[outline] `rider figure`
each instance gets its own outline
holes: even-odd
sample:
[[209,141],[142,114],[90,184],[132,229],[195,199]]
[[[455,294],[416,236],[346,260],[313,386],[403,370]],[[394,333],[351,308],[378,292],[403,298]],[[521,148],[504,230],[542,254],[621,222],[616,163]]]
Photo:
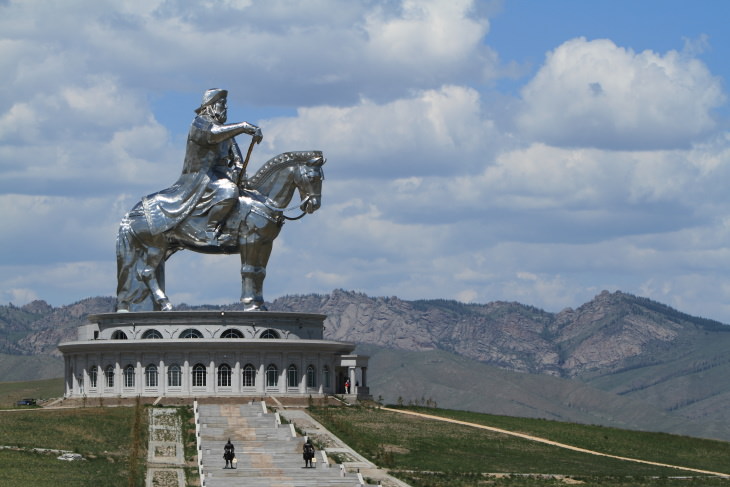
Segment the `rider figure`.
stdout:
[[243,133],[253,135],[255,143],[260,143],[263,138],[260,128],[246,122],[227,124],[227,90],[215,88],[207,90],[193,120],[188,136],[184,164],[181,176],[173,186],[144,198],[143,203],[146,218],[153,236],[176,226],[190,215],[207,215],[207,222],[204,232],[199,238],[205,244],[216,245],[220,230],[226,218],[236,203],[239,193],[236,182],[238,173],[244,170],[240,151],[234,137]]

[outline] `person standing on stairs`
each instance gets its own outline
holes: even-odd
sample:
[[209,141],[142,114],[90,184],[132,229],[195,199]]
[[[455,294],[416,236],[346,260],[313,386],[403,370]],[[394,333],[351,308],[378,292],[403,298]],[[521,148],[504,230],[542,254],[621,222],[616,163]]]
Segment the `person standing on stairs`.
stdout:
[[224,453],[223,457],[226,463],[225,464],[224,469],[229,468],[234,468],[235,451],[235,447],[231,442],[229,437],[228,441],[224,447]]
[[312,443],[311,444],[311,439],[307,439],[303,447],[303,458],[305,462],[305,468],[313,468],[312,462],[313,457],[314,459],[315,453],[315,449]]

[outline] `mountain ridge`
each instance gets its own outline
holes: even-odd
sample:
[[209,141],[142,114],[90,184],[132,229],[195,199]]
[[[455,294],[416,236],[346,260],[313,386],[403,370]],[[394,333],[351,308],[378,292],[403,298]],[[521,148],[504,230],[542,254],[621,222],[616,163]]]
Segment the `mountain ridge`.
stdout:
[[[372,297],[357,292],[338,289],[330,293],[284,296],[268,304],[271,311],[311,312],[325,315],[325,339],[355,342],[360,350],[374,350],[370,379],[373,394],[393,403],[406,391],[418,398],[417,391],[430,392],[433,400],[448,407],[459,406],[448,402],[458,397],[460,403],[478,411],[504,413],[509,407],[525,415],[691,434],[730,440],[730,359],[726,352],[730,344],[730,326],[709,319],[694,317],[657,302],[621,292],[602,292],[581,306],[552,313],[521,303],[498,301],[480,304],[443,300],[402,300],[396,297]],[[9,367],[2,368],[3,357],[50,357],[60,363],[57,343],[76,339],[76,326],[86,323],[86,315],[113,311],[114,298],[98,296],[57,308],[39,300],[21,307],[0,305],[0,355],[0,370],[12,379]],[[440,369],[431,365],[411,366],[428,358],[435,355],[452,373],[437,388],[433,381]],[[222,306],[178,306],[178,310],[241,310],[240,303]],[[383,363],[392,363],[391,351],[400,357],[409,357],[402,367],[382,368]],[[23,381],[31,378],[33,367],[23,367]],[[529,384],[522,388],[504,386],[510,382]],[[504,378],[501,371],[524,375]],[[544,391],[533,395],[527,390]]]

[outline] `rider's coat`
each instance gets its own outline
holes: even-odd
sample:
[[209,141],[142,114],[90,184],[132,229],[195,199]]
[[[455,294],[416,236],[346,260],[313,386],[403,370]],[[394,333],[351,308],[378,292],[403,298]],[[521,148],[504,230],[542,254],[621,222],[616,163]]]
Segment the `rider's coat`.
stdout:
[[176,226],[190,214],[204,214],[213,206],[223,200],[238,197],[238,191],[235,181],[237,168],[241,163],[241,154],[233,136],[250,131],[252,126],[246,123],[225,125],[219,123],[207,114],[201,114],[195,117],[188,135],[185,158],[182,174],[172,186],[143,198],[143,206],[146,220],[153,235],[159,234]]

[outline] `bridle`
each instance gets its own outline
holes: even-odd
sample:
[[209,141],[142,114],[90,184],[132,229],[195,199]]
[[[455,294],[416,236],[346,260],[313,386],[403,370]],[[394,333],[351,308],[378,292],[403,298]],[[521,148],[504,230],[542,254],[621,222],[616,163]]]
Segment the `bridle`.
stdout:
[[[298,216],[294,217],[290,217],[285,214],[286,211],[289,211],[298,207],[300,208],[308,203],[310,199],[317,197],[321,197],[321,194],[313,194],[311,185],[312,179],[305,174],[305,169],[309,166],[305,165],[298,165],[300,180],[307,182],[308,187],[305,191],[307,192],[307,196],[298,203],[286,208],[281,208],[272,204],[268,198],[263,203],[268,209],[274,212],[280,213],[280,217],[286,220],[294,221],[300,219],[307,214],[306,210],[302,210],[302,213]],[[322,174],[322,181],[324,178]]]

